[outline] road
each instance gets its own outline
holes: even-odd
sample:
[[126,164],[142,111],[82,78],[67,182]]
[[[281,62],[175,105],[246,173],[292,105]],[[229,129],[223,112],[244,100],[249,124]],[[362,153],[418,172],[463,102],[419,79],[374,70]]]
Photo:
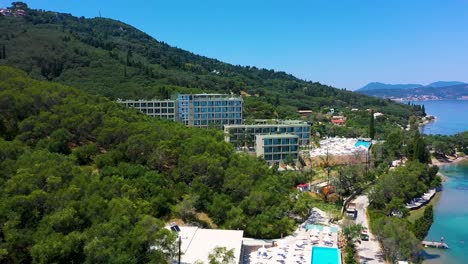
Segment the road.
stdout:
[[[362,242],[356,246],[357,250],[361,263],[376,264],[381,263],[385,263],[380,245],[373,234],[369,231],[369,241],[360,241]],[[356,224],[360,224],[364,227],[369,228],[369,224],[366,213],[369,202],[367,195],[360,195],[352,202],[356,203],[356,208],[358,213],[356,219]]]

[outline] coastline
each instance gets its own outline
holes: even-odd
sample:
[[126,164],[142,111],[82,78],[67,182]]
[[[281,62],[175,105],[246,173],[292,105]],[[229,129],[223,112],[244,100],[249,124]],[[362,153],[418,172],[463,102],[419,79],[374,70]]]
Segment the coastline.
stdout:
[[432,157],[431,161],[432,165],[442,166],[445,165],[451,165],[466,161],[467,163],[468,161],[468,156],[458,157],[454,158],[456,157],[449,156],[446,160],[442,161]]

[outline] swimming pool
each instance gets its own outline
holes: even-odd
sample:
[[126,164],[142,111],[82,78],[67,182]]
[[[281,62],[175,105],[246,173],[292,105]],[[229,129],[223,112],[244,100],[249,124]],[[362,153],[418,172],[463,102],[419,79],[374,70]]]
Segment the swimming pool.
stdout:
[[312,255],[311,264],[341,264],[340,250],[337,248],[319,247],[316,246],[312,247]]
[[362,140],[358,140],[355,144],[355,147],[365,147],[363,148],[369,149],[372,144],[371,142]]
[[[312,229],[316,229],[320,231],[323,231],[324,226],[323,225],[307,224],[305,227],[307,231]],[[330,231],[334,233],[338,232],[338,228],[336,227],[330,227]]]

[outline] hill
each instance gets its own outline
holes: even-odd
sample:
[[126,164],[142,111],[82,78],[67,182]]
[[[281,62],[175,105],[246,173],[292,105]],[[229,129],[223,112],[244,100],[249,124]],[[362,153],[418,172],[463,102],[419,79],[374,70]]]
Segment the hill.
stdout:
[[151,98],[165,98],[176,92],[207,92],[238,93],[242,91],[251,95],[245,99],[246,117],[263,118],[277,117],[282,118],[297,117],[296,109],[311,109],[318,112],[331,108],[339,109],[348,108],[372,108],[395,118],[400,125],[406,124],[410,115],[422,113],[412,107],[370,97],[324,85],[317,82],[303,81],[289,74],[254,67],[233,65],[194,54],[168,45],[122,22],[104,18],[85,19],[66,14],[28,9],[24,17],[0,17],[0,47],[5,47],[6,57],[0,60],[0,64],[10,65],[22,69],[35,79],[53,81],[76,87],[91,93],[103,95],[112,99]]
[[397,99],[412,100],[443,100],[441,99],[449,100],[458,99],[468,96],[468,84],[459,84],[454,86],[442,87],[423,87],[408,89],[392,89],[376,90],[360,91],[364,94],[383,98]]
[[356,92],[360,92],[366,94],[365,92],[375,90],[382,90],[389,89],[393,90],[400,89],[411,89],[427,87],[438,88],[446,87],[465,84],[465,83],[457,81],[437,81],[424,86],[426,85],[418,84],[388,84],[377,82],[372,82],[359,89],[356,90]]
[[[293,173],[278,173],[268,167],[265,162],[245,154],[235,154],[231,145],[223,141],[223,135],[221,131],[189,128],[177,123],[151,118],[100,96],[90,95],[79,90],[54,83],[32,80],[25,73],[8,67],[0,66],[0,169],[0,263],[63,263],[76,262],[85,263],[167,263],[168,254],[175,254],[174,238],[162,225],[174,217],[201,226],[216,225],[223,228],[244,230],[247,236],[271,238],[292,232],[295,223],[288,215],[307,215],[310,205],[305,204],[301,195],[293,193],[295,184],[305,181],[304,175]],[[159,250],[149,250],[154,244]],[[206,214],[204,218],[197,217],[201,213]],[[305,206],[300,208],[295,203],[300,203]]]
[[377,82],[372,82],[357,90],[356,91],[356,92],[360,92],[374,90],[393,89],[407,89],[423,87],[423,85],[419,84],[388,84]]
[[436,87],[434,88],[443,87],[447,87],[452,86],[465,84],[465,83],[457,81],[436,81],[438,82],[434,82],[426,86],[429,87]]

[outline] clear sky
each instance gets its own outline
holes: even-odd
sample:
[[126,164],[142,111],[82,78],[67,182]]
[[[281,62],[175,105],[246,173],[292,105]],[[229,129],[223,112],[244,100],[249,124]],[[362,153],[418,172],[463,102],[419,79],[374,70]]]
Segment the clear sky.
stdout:
[[[284,71],[306,80],[317,81],[340,88],[357,89],[372,81],[391,83],[428,83],[440,80],[454,80],[468,82],[468,0],[216,0],[111,0],[26,0],[30,7],[68,13],[78,16],[95,17],[99,15],[119,20],[134,26],[159,40],[195,53],[234,64],[247,65]],[[0,0],[0,6],[8,6],[11,1]]]

